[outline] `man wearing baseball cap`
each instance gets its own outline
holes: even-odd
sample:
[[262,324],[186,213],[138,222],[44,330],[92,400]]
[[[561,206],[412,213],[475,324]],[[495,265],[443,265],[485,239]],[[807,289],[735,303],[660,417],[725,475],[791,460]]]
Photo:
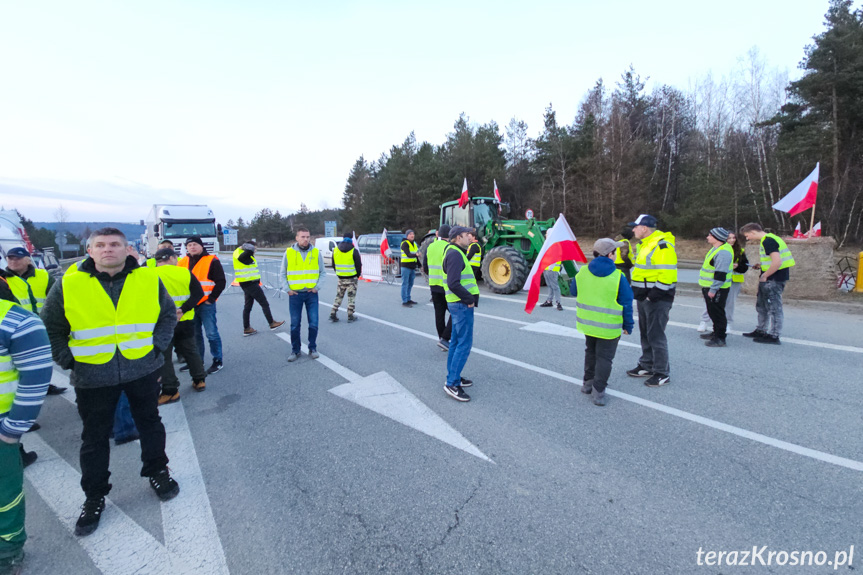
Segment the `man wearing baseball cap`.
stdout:
[[[203,244],[201,237],[193,236],[186,239],[186,250],[188,255],[179,259],[178,266],[188,269],[199,281],[204,292],[204,296],[198,303],[194,319],[194,324],[197,346],[201,359],[205,359],[204,339],[203,334],[205,330],[213,362],[207,373],[212,374],[223,369],[222,344],[217,324],[216,316],[217,312],[216,301],[226,286],[226,280],[223,268],[217,256],[209,254]],[[188,372],[188,365],[180,370]]]
[[470,401],[470,396],[464,392],[463,388],[471,385],[472,381],[460,376],[472,349],[474,314],[474,308],[478,305],[479,291],[476,280],[466,255],[469,246],[474,236],[474,229],[454,225],[449,232],[450,245],[446,247],[442,264],[445,296],[452,320],[452,330],[448,352],[445,392],[454,399],[464,402]]
[[20,305],[37,314],[41,312],[47,293],[54,284],[54,280],[46,270],[36,268],[33,264],[29,253],[24,247],[14,247],[6,253],[7,267],[7,280]]
[[571,294],[576,297],[576,328],[585,335],[586,343],[582,393],[591,394],[595,405],[605,406],[605,391],[621,334],[631,334],[634,324],[632,314],[632,291],[624,274],[616,268],[614,261],[616,251],[626,244],[607,238],[596,240],[593,249],[594,258],[588,266],[582,266],[570,284]]
[[721,227],[712,228],[706,238],[711,247],[704,260],[700,273],[699,281],[709,316],[713,324],[713,332],[702,334],[700,338],[708,340],[705,345],[709,347],[726,347],[726,339],[727,321],[725,307],[732,281],[732,265],[734,257],[733,249],[727,242],[729,232]]
[[634,238],[640,241],[631,273],[631,281],[634,297],[637,302],[642,355],[637,366],[626,373],[633,377],[648,377],[644,384],[649,387],[659,387],[670,383],[670,367],[667,340],[665,330],[676,291],[677,275],[677,257],[675,249],[675,238],[672,234],[658,230],[656,217],[642,213],[635,221],[628,223],[633,229]]

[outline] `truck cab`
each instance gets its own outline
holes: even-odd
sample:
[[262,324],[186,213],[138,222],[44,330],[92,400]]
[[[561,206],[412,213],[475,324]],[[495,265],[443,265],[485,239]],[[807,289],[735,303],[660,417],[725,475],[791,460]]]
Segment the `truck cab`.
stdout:
[[194,236],[200,236],[207,251],[212,254],[216,254],[219,250],[218,237],[218,228],[213,211],[207,205],[153,205],[146,221],[145,248],[147,257],[153,257],[161,240],[169,240],[173,242],[175,252],[180,256],[185,255],[185,243],[188,238]]

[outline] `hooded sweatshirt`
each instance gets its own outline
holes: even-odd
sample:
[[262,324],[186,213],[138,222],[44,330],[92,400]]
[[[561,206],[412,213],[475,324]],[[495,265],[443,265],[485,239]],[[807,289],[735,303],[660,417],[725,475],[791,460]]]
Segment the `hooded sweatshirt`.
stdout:
[[[282,260],[279,275],[281,289],[286,293],[290,291],[287,281],[287,251]],[[325,273],[323,261],[323,255],[319,253],[318,261],[319,273],[317,284],[312,288],[303,289],[298,291],[307,292],[313,289],[320,290],[325,278]],[[294,243],[289,249],[294,250],[301,254],[303,261],[310,254],[312,249],[316,249],[311,241],[306,249],[300,248],[298,243]]]
[[[41,316],[48,332],[54,361],[63,369],[71,369],[70,382],[75,388],[95,388],[112,386],[136,380],[152,373],[163,365],[162,351],[166,349],[174,335],[174,329],[177,323],[175,303],[163,284],[159,283],[159,296],[160,314],[153,331],[153,349],[143,358],[131,360],[124,357],[118,350],[106,364],[92,364],[76,362],[69,348],[69,336],[71,328],[65,314],[63,291],[63,282],[56,282],[48,295]],[[116,307],[127,275],[138,266],[136,258],[127,255],[125,268],[113,276],[97,271],[93,260],[88,258],[79,264],[78,273],[87,273],[96,277]]]
[[[623,307],[623,329],[629,333],[633,333],[634,324],[632,308],[633,292],[631,287],[624,274],[621,274],[616,302]],[[595,257],[588,265],[588,270],[597,277],[606,277],[612,274],[617,268],[613,260],[607,257]],[[577,286],[574,277],[570,283],[570,291],[572,296],[577,296]]]
[[[361,255],[358,249],[355,249],[352,241],[342,241],[336,245],[341,252],[346,253],[353,249],[354,249],[353,256],[354,265],[357,271],[357,274],[350,276],[339,276],[339,279],[347,279],[356,278],[360,276],[362,272],[362,266]],[[333,258],[332,267],[335,271],[335,258]]]

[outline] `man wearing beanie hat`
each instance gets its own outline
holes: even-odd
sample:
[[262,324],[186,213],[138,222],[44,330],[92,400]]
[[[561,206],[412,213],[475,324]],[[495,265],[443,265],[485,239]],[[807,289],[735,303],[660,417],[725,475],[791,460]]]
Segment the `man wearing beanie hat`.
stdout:
[[258,332],[250,326],[250,316],[253,305],[257,301],[264,314],[270,330],[274,330],[283,325],[284,321],[277,321],[273,318],[269,304],[260,282],[261,275],[254,254],[256,250],[256,240],[250,240],[235,249],[232,255],[235,281],[239,284],[244,294],[243,322],[244,332],[244,337],[253,335]]
[[631,334],[634,324],[632,314],[632,290],[624,274],[616,268],[614,261],[616,250],[626,244],[603,237],[595,242],[593,250],[594,258],[588,266],[582,266],[570,283],[571,294],[576,297],[576,328],[585,335],[586,343],[582,393],[591,394],[595,405],[604,406],[606,401],[604,392],[612,369],[612,365],[621,334]]
[[442,266],[446,248],[449,244],[448,240],[451,227],[445,223],[436,231],[436,239],[427,247],[423,263],[423,270],[427,277],[435,314],[436,331],[439,339],[438,346],[444,351],[448,352],[452,328],[452,316],[447,321],[447,304],[445,296],[444,281]]
[[705,258],[700,272],[699,281],[709,316],[713,324],[713,332],[700,335],[702,339],[708,340],[705,345],[709,347],[726,347],[727,320],[725,310],[725,306],[732,280],[732,264],[734,257],[733,249],[727,242],[729,232],[721,227],[712,228],[706,238],[711,247]]
[[360,253],[354,246],[352,236],[345,234],[342,241],[338,243],[333,251],[332,264],[338,279],[337,292],[329,319],[334,322],[338,321],[337,312],[346,293],[347,295],[347,307],[348,323],[353,322],[357,319],[354,313],[358,282],[358,278],[362,272],[362,263]]
[[217,312],[216,301],[227,285],[223,268],[217,256],[209,254],[203,244],[202,239],[198,236],[191,236],[186,241],[186,250],[188,255],[181,258],[178,262],[178,266],[188,269],[199,281],[204,291],[204,296],[198,303],[194,319],[197,347],[202,360],[205,358],[204,339],[203,333],[205,330],[213,362],[207,372],[211,374],[218,372],[223,368],[222,345],[216,318]]
[[416,273],[416,269],[418,258],[418,247],[415,241],[415,235],[414,230],[408,228],[405,239],[401,243],[401,256],[400,260],[402,289],[401,287],[402,306],[408,307],[418,304],[411,299],[411,293]]

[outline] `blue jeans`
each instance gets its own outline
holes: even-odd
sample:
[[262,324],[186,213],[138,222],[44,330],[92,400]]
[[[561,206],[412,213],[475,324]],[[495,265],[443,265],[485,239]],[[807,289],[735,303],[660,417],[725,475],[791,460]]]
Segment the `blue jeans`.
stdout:
[[448,306],[452,321],[452,330],[447,361],[447,386],[460,386],[461,374],[472,348],[474,317],[474,308],[460,302],[449,302]]
[[404,267],[401,267],[401,293],[402,303],[407,303],[411,298],[411,292],[414,282],[417,270]]
[[300,331],[303,307],[305,307],[307,318],[309,324],[308,333],[308,348],[310,352],[316,350],[316,341],[318,329],[318,319],[319,313],[318,294],[307,291],[303,291],[289,297],[289,306],[291,322],[291,328],[290,333],[291,337],[292,353],[299,354],[301,350],[301,338]]
[[120,441],[139,434],[132,416],[129,402],[125,392],[121,392],[115,411],[113,433],[115,441]]
[[222,342],[218,331],[216,315],[217,311],[216,302],[208,305],[206,303],[198,306],[195,310],[194,324],[196,341],[199,353],[203,362],[205,358],[204,341],[202,328],[205,330],[211,354],[214,360],[222,361]]

